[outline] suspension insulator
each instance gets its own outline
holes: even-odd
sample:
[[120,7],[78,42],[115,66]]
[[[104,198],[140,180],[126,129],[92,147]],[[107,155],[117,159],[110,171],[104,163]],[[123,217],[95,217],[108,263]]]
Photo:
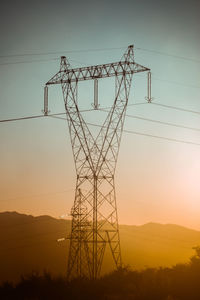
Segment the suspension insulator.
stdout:
[[44,88],[44,115],[47,116],[49,111],[48,110],[48,88],[46,85]]
[[152,100],[151,95],[151,74],[150,70],[147,74],[148,77],[147,82],[147,100],[150,104]]
[[96,77],[94,80],[94,109],[97,110],[99,106],[98,101],[98,80]]

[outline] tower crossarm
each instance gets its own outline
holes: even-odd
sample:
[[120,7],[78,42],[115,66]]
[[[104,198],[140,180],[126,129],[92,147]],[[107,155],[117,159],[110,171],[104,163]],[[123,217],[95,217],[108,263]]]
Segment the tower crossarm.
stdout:
[[105,64],[71,69],[61,70],[50,79],[46,84],[47,85],[69,83],[81,81],[90,80],[97,78],[104,78],[108,77],[132,74],[147,71],[151,70],[150,69],[131,61],[120,61],[118,62]]

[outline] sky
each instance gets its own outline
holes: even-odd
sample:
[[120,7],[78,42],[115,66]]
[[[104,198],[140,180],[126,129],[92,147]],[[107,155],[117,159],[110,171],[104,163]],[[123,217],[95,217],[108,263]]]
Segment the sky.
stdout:
[[[182,108],[191,111],[200,112],[200,70],[200,43],[199,34],[200,28],[199,13],[200,5],[199,1],[155,1],[140,0],[108,1],[31,1],[27,0],[13,2],[3,1],[0,13],[0,120],[41,114],[43,107],[43,89],[45,84],[59,69],[59,59],[61,55],[66,55],[72,67],[100,64],[119,61],[129,44],[134,44],[135,62],[152,69],[152,104],[145,103],[147,94],[146,77],[144,73],[134,75],[129,101],[130,105],[137,102],[142,104],[128,107],[127,114],[143,118],[176,124],[199,130],[171,126],[134,118],[126,118],[125,129],[140,133],[138,134],[123,133],[115,177],[119,223],[138,225],[149,222],[174,223],[200,230],[200,158],[200,114],[157,105],[158,104]],[[50,215],[58,218],[69,213],[73,204],[75,184],[75,171],[68,129],[66,121],[54,118],[43,118],[21,121],[0,123],[0,138],[1,142],[0,153],[1,176],[0,185],[0,211],[17,211],[23,213],[37,215]],[[49,89],[49,108],[51,113],[64,112],[64,106],[60,85]],[[101,107],[112,105],[112,88],[110,83],[100,84],[99,99]],[[91,87],[88,82],[84,86],[81,82],[79,93],[80,108],[91,108],[92,92],[88,92]],[[92,112],[84,115],[87,121],[95,120],[101,122],[101,112],[96,112],[95,118]],[[155,138],[141,134],[146,134],[168,138],[169,140]],[[186,141],[194,144],[176,142],[169,139]]]

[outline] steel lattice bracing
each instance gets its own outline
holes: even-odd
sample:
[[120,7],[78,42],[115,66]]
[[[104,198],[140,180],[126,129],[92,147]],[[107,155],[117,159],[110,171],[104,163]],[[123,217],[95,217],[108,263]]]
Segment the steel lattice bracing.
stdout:
[[[75,197],[74,204],[71,211],[72,217],[72,226],[70,238],[70,244],[68,264],[68,276],[71,278],[82,276],[90,278],[97,278],[100,274],[106,243],[110,246],[111,253],[117,268],[121,267],[122,262],[121,255],[115,189],[114,176],[121,138],[126,110],[133,74],[138,72],[149,71],[149,69],[135,63],[134,58],[133,46],[129,46],[120,62],[83,68],[70,69],[65,57],[61,57],[61,64],[60,71],[45,85],[56,84],[61,84],[63,93],[75,164],[77,177]],[[98,135],[94,138],[80,112],[77,103],[77,93],[78,81],[108,77],[115,76],[116,92],[114,102]]]

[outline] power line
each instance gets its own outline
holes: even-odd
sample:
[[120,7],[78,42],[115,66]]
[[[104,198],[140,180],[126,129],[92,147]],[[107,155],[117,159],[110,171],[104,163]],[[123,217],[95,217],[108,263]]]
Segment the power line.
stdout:
[[167,82],[167,83],[179,85],[187,87],[198,88],[199,90],[200,86],[193,85],[189,84],[182,83],[180,82],[174,81],[163,79],[157,78],[159,77],[152,76],[153,79],[157,81]]
[[[165,140],[170,141],[181,143],[195,145],[200,146],[200,143],[198,143],[182,140],[170,138],[165,137],[161,136],[154,135],[145,133],[143,133],[135,131],[127,130],[123,130],[123,132],[124,132],[137,135],[145,136],[153,138]],[[102,126],[97,124],[91,123],[85,123],[92,126],[101,127],[102,129]]]
[[200,111],[196,111],[187,109],[174,106],[162,104],[160,103],[151,102],[151,103],[149,104],[154,105],[167,108],[181,111],[188,112],[196,114],[198,114],[199,116],[200,112]]
[[[15,118],[0,120],[0,122],[10,122],[24,120],[31,119],[42,118],[47,116],[41,115],[33,115],[35,116],[30,116]],[[49,116],[65,115],[64,114],[66,115],[66,112],[64,113],[58,113],[47,115]],[[93,109],[89,109],[85,110],[80,110],[80,112],[87,112],[95,110]]]
[[[173,123],[165,122],[157,120],[147,118],[133,115],[127,114],[126,113],[126,117],[133,118],[146,121],[154,123],[156,123],[164,125],[171,126],[179,128],[187,129],[195,131],[200,131],[200,128],[189,127],[187,126],[177,124]],[[107,110],[103,109],[99,109],[99,110],[107,112]],[[151,102],[150,104],[152,104]]]
[[175,58],[189,61],[192,61],[196,63],[200,63],[200,60],[194,58],[181,56],[179,55],[170,54],[165,52],[154,50],[143,48],[136,47],[135,49],[144,51],[154,53],[161,55],[162,55]]
[[[45,55],[65,53],[74,53],[102,51],[107,51],[120,49],[124,49],[126,47],[119,47],[117,48],[105,48],[95,49],[75,50],[68,51],[52,52],[30,53],[24,54],[16,54],[4,56],[0,56],[0,58],[19,57],[30,56],[36,56]],[[58,58],[52,58],[50,59],[46,59],[34,60],[24,61],[10,62],[0,63],[0,65],[11,65],[29,63],[42,62],[55,61],[60,59]],[[187,84],[179,82],[168,80],[157,78],[153,76],[152,77],[156,80],[157,80],[170,83],[173,84],[185,86],[185,87],[200,88],[199,86]],[[151,50],[139,48],[135,48],[135,49],[153,52],[160,54],[188,60],[192,60],[195,61],[194,59],[173,55],[162,52]],[[89,65],[82,62],[75,60],[71,59],[71,61],[73,61],[77,63],[82,63],[80,64]],[[197,60],[197,62],[200,62],[200,61]]]
[[60,59],[58,58],[54,58],[50,59],[46,59],[34,60],[24,61],[10,62],[0,63],[1,66],[6,65],[21,64],[28,63],[43,62],[56,61]]
[[76,53],[93,52],[109,51],[116,50],[124,49],[127,47],[115,47],[113,48],[94,48],[78,50],[67,50],[51,52],[47,52],[33,53],[12,54],[6,55],[1,55],[0,58],[20,57],[29,56],[33,56],[50,55],[55,54],[72,53]]
[[[169,126],[180,128],[196,131],[200,132],[200,128],[189,127],[187,126],[177,124],[173,123],[163,122],[164,121],[155,120],[151,119],[138,116],[126,114],[126,117],[133,118],[146,121],[154,123],[156,123]],[[64,118],[55,116],[55,118],[63,120],[67,120]],[[100,111],[105,111],[103,110],[102,110]],[[52,117],[54,117],[53,115]],[[91,125],[90,123],[89,125]]]
[[[10,62],[0,63],[0,65],[11,65],[20,64],[29,63],[42,62],[57,61],[61,59],[59,58],[54,58],[50,59],[46,59],[34,60],[24,61]],[[70,59],[70,61],[74,61],[73,62],[85,65],[88,65],[84,63],[73,59]]]
[[45,116],[43,115],[37,115],[33,116],[29,116],[25,117],[15,118],[8,119],[0,120],[1,123],[5,122],[9,122],[23,120],[32,119],[41,118]]
[[[33,115],[35,116],[30,116],[14,118],[0,120],[0,123],[7,122],[19,121],[22,120],[33,119],[47,117],[43,115]],[[140,105],[147,104],[149,103],[146,102],[142,102],[144,103],[137,103],[129,104],[128,106]],[[51,116],[66,115],[66,111],[65,113],[60,113],[50,114],[47,116]],[[89,112],[94,111],[94,108],[90,109],[79,110],[79,112]],[[104,109],[108,109],[112,107],[104,107],[106,108],[101,108]]]
[[153,135],[139,132],[127,130],[124,130],[124,132],[133,134],[137,135],[146,136],[148,137],[160,139],[170,141],[181,143],[195,145],[200,146],[200,143],[198,143],[182,140],[170,138],[165,137],[161,136]]
[[179,128],[187,129],[195,131],[200,131],[200,128],[189,127],[187,126],[177,124],[166,122],[161,121],[157,120],[155,120],[151,119],[138,116],[126,114],[127,117],[132,118],[133,118],[146,121],[160,124],[164,125],[171,126]]
[[[200,144],[198,143],[182,140],[153,135],[139,132],[127,130],[124,130],[124,132],[129,133],[156,138],[171,141],[188,144],[197,145],[199,146]],[[200,129],[191,127],[189,127],[182,125],[154,120],[137,116],[131,115],[127,115],[128,117],[135,118],[147,121],[153,122],[170,126],[178,127],[192,130],[199,131],[200,131]],[[22,120],[29,119],[45,117],[47,116],[41,115],[37,115],[39,116],[34,116],[19,118],[3,120],[0,120],[0,122],[6,122]],[[176,109],[182,111],[190,112],[193,113],[200,114],[200,112],[189,110],[184,109],[176,107],[166,105],[162,104],[154,103],[150,103],[152,104],[162,106],[168,108]],[[55,117],[59,115],[64,115],[67,113],[59,113],[55,114],[47,115],[50,117]],[[102,126],[97,124],[91,123],[87,123],[87,124],[93,126],[100,127]],[[93,111],[93,109],[89,109],[87,110],[83,110],[84,112],[89,111]],[[145,104],[143,103],[136,103],[135,104],[131,104],[129,105]],[[106,109],[102,109],[99,111],[102,111],[109,108],[104,108]],[[60,119],[65,120],[67,119],[57,117]]]
[[[0,63],[0,65],[11,65],[20,64],[29,63],[42,62],[57,61],[61,59],[58,58],[54,58],[50,59],[46,59],[34,60],[24,61],[10,62]],[[88,65],[84,63],[73,59],[71,59],[69,60],[80,64],[86,65]]]
[[[127,47],[113,47],[111,48],[94,48],[78,50],[65,50],[48,52],[30,53],[21,53],[4,55],[0,55],[0,58],[23,57],[36,56],[47,55],[51,55],[67,53],[74,53],[95,52],[108,51],[124,49]],[[135,47],[134,49],[153,53],[170,57],[173,57],[179,59],[191,61],[200,63],[200,60],[194,58],[177,55],[164,52],[150,49],[138,47]]]
[[[181,82],[170,80],[159,78],[155,76],[152,73],[152,79],[156,81],[166,82],[172,84],[184,86],[184,87],[195,88],[199,89],[200,87],[200,86],[189,84]],[[141,75],[137,74],[137,77],[140,78],[145,78]]]

